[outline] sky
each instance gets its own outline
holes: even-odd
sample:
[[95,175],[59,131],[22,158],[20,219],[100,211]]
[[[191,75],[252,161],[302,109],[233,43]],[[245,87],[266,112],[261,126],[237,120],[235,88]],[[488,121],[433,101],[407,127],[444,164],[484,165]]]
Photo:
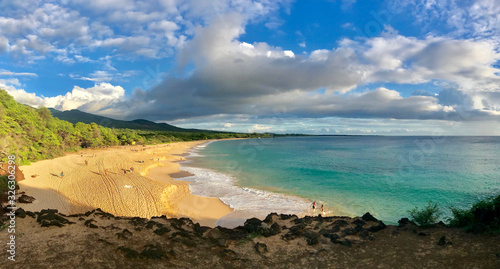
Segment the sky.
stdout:
[[0,1],[0,87],[6,90],[19,102],[35,107],[51,107],[61,110],[78,109],[87,112],[119,119],[131,120],[140,118],[185,127],[226,131],[325,134],[436,135],[500,135],[500,0],[459,1],[451,0],[395,0],[377,1],[343,0],[161,0],[150,1],[118,0]]

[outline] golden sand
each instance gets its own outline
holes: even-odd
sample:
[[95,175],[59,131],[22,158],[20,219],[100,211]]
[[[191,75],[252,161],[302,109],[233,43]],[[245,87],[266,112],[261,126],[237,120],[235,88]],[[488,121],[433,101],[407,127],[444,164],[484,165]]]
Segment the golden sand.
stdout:
[[[39,161],[28,166],[21,167],[26,179],[19,182],[20,190],[37,199],[31,204],[23,204],[17,205],[29,211],[38,211],[49,208],[56,209],[65,214],[71,214],[82,213],[92,209],[98,208],[117,216],[122,216],[150,218],[154,216],[187,217],[203,225],[214,226],[217,219],[231,212],[231,209],[217,198],[204,197],[192,195],[189,191],[188,182],[172,179],[190,175],[180,170],[178,162],[184,160],[184,155],[193,147],[206,141],[193,141],[151,146],[135,146],[117,147],[105,149],[87,150],[50,160]],[[133,172],[128,171],[131,167],[135,168]],[[63,170],[64,176],[59,176]]]

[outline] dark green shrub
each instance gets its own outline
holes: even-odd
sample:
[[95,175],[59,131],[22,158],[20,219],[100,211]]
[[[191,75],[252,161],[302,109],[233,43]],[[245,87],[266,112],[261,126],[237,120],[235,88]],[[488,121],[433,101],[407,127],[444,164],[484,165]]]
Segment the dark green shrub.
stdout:
[[459,227],[463,228],[467,231],[477,233],[482,233],[486,232],[495,234],[500,233],[500,195],[495,198],[490,198],[479,202],[473,205],[470,209],[466,210],[452,209],[453,217],[449,219],[450,224],[449,225],[453,227]]
[[438,208],[438,204],[436,203],[433,204],[432,201],[429,201],[428,205],[421,209],[417,207],[407,212],[410,214],[411,220],[420,226],[424,227],[428,227],[433,225],[438,222],[438,220],[441,215],[440,209]]

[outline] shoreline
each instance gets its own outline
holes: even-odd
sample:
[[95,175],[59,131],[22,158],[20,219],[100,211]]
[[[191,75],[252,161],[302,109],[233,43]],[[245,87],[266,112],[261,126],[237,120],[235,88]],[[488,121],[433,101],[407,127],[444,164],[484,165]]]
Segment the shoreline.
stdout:
[[[292,214],[300,217],[321,215],[321,210],[312,211],[310,207],[312,200],[291,194],[275,192],[268,190],[242,186],[238,184],[237,178],[230,174],[208,167],[197,166],[195,161],[193,165],[182,165],[183,160],[180,164],[181,170],[193,176],[189,179],[191,194],[207,197],[216,197],[221,200],[224,204],[232,208],[232,212],[220,218],[216,221],[216,225],[226,228],[234,228],[244,224],[247,219],[252,218],[265,218],[271,212],[276,212],[282,214]],[[194,152],[196,157],[200,150],[195,146],[190,149],[190,153]],[[225,140],[207,141],[207,143],[217,142]],[[325,217],[334,215],[335,214],[322,215]],[[202,153],[203,158],[210,158]]]
[[[103,149],[86,149],[76,153],[71,153],[55,159],[39,161],[20,168],[25,176],[25,180],[18,182],[20,191],[36,199],[33,203],[19,205],[28,211],[39,211],[43,209],[54,208],[65,214],[76,214],[99,208],[116,216],[149,218],[164,215],[168,217],[188,217],[202,225],[215,227],[215,221],[233,210],[219,199],[193,195],[189,189],[189,182],[180,180],[172,180],[190,175],[179,169],[179,161],[185,160],[185,156],[193,146],[208,142],[204,141],[179,142],[148,146],[122,146]],[[128,171],[130,167],[134,168],[133,172]],[[64,177],[59,175],[64,170]]]

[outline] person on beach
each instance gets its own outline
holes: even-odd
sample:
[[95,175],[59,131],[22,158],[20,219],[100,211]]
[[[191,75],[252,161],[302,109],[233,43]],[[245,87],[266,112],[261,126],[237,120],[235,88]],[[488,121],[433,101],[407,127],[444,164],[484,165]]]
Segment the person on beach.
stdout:
[[60,178],[63,178],[64,177],[64,173],[65,172],[61,171],[60,176]]
[[316,205],[316,201],[313,201],[312,205],[313,213],[315,211]]
[[325,214],[324,208],[324,204],[322,204],[321,207],[322,214]]
[[85,166],[88,166],[88,162],[89,161],[85,160]]

